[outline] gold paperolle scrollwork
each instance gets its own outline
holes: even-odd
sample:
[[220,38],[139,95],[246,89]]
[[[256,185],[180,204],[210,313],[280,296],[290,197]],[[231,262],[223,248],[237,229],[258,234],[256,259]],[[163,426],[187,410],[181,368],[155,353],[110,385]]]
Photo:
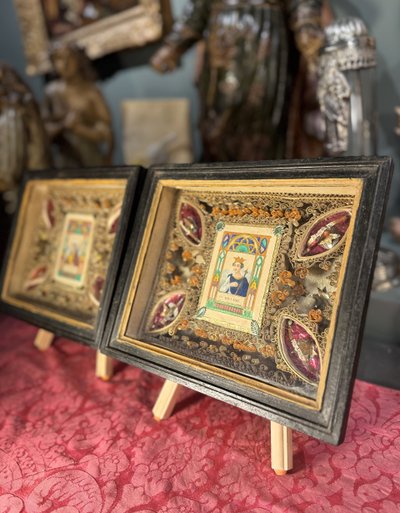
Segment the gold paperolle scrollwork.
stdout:
[[324,318],[322,310],[318,308],[313,308],[315,309],[311,309],[308,313],[308,318],[311,322],[320,323],[322,322]]
[[212,212],[213,216],[229,216],[230,218],[250,216],[256,219],[265,219],[269,218],[276,219],[281,219],[285,218],[297,226],[302,216],[301,212],[296,208],[287,209],[285,211],[280,208],[274,208],[270,209],[252,205],[247,205],[243,207],[239,206],[236,202],[236,204],[229,204],[223,207],[213,207]]
[[[49,192],[43,201],[42,216],[37,225],[37,232],[32,244],[30,264],[24,270],[24,283],[28,285],[19,294],[22,299],[40,304],[47,308],[54,309],[54,305],[67,316],[83,318],[89,324],[93,326],[96,318],[101,294],[111,255],[115,233],[110,230],[110,218],[115,218],[116,211],[122,204],[124,193],[124,188],[118,187],[106,191],[102,188],[86,188],[80,191],[73,187],[49,187]],[[89,263],[84,281],[80,287],[76,288],[66,285],[54,279],[54,272],[63,232],[66,216],[71,213],[81,216],[91,216],[93,220],[93,243],[88,257]],[[30,286],[30,277],[35,270],[42,266],[46,267],[47,271],[45,279],[36,286]],[[45,214],[48,202],[51,202],[51,224]]]
[[[179,192],[170,216],[167,240],[155,281],[157,285],[150,300],[147,312],[152,312],[162,296],[184,288],[186,295],[185,305],[171,328],[153,338],[162,346],[191,357],[245,374],[270,384],[301,392],[305,397],[316,398],[316,383],[294,368],[283,354],[279,328],[281,321],[284,317],[297,320],[313,338],[318,348],[319,365],[323,365],[329,330],[335,303],[346,238],[333,251],[306,259],[300,257],[299,249],[311,227],[320,219],[341,210],[351,212],[354,199],[351,195],[332,194],[318,195],[303,194],[220,192],[202,190]],[[243,330],[239,322],[236,329],[211,322],[204,318],[204,312],[199,304],[216,250],[217,235],[227,227],[238,226],[239,233],[246,233],[246,227],[260,227],[267,226],[275,233],[279,233],[279,250],[274,253],[270,266],[268,291],[265,295],[262,322],[250,333]],[[191,204],[201,215],[203,235],[201,243],[197,246],[185,236],[179,225],[179,210],[182,202]]]

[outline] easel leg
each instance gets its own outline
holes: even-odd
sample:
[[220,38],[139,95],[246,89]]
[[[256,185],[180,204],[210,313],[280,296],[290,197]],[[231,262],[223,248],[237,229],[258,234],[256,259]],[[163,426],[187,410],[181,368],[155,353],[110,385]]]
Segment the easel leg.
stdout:
[[180,390],[181,390],[182,386],[173,382],[166,380],[159,395],[155,404],[152,411],[154,419],[158,421],[164,420],[170,417],[175,406],[177,402]]
[[[292,430],[275,422],[271,422],[271,467],[277,475],[284,475],[293,468]],[[178,400],[180,391],[184,387],[166,379],[160,392],[152,411],[155,420],[160,421],[169,418]]]
[[46,351],[51,345],[55,337],[54,333],[48,331],[43,329],[39,329],[36,335],[34,342],[34,346],[41,351]]
[[109,381],[113,375],[113,359],[103,354],[99,350],[96,353],[96,371],[95,373],[97,377],[105,381]]
[[293,468],[292,430],[291,429],[271,421],[271,467],[277,475],[285,475],[287,471]]

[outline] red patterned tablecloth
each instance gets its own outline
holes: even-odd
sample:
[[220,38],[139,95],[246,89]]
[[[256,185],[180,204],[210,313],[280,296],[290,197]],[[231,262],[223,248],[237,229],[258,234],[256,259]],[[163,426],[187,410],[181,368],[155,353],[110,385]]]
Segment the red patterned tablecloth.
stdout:
[[269,428],[266,420],[188,390],[170,419],[159,424],[152,419],[151,410],[162,384],[161,379],[143,371],[117,363],[115,376],[111,382],[103,383],[94,377],[95,354],[93,350],[61,338],[44,354],[31,346],[36,331],[34,327],[8,317],[0,317],[0,513],[262,513],[328,512],[337,513],[400,513],[400,392],[356,381],[346,439],[340,447],[333,447],[301,434],[294,433],[294,472],[278,478],[270,468]]

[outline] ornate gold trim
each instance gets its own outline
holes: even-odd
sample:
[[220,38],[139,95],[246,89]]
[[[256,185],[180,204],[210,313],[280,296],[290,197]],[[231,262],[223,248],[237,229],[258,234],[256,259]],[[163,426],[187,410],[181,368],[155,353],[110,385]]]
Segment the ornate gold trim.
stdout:
[[133,344],[140,348],[145,350],[151,354],[160,355],[173,361],[177,361],[197,370],[202,370],[212,375],[218,376],[251,388],[268,393],[277,397],[283,398],[289,401],[303,406],[309,409],[316,410],[320,409],[318,402],[292,393],[247,377],[222,368],[217,368],[205,363],[174,353],[173,352],[138,340],[123,336],[121,336],[119,341],[131,346]]
[[76,191],[83,186],[101,189],[106,189],[112,187],[125,190],[127,183],[127,178],[103,179],[75,179],[51,179],[35,180],[28,182],[23,193],[21,204],[17,216],[17,224],[15,233],[12,242],[10,254],[8,258],[6,271],[1,293],[1,299],[6,303],[30,313],[39,315],[80,328],[93,329],[94,325],[74,318],[69,315],[61,314],[41,306],[37,306],[31,301],[17,298],[10,294],[10,288],[18,252],[23,237],[27,212],[31,199],[33,191],[35,187],[51,187],[53,188],[62,186]]
[[131,47],[139,47],[158,40],[163,36],[163,19],[170,22],[170,10],[168,0],[139,0],[139,5],[93,23],[85,27],[78,28],[59,38],[52,39],[47,30],[44,11],[40,0],[13,0],[17,12],[23,37],[24,49],[27,62],[27,73],[31,75],[47,73],[52,67],[48,55],[48,51],[51,44],[55,40],[68,43],[75,43],[84,48],[89,58],[95,59],[110,53]]
[[[182,180],[170,179],[160,180],[157,185],[150,208],[149,214],[140,249],[118,332],[117,340],[128,345],[133,345],[147,352],[151,355],[159,355],[212,375],[221,377],[251,388],[268,393],[276,397],[280,397],[309,409],[317,411],[321,409],[324,395],[338,308],[352,239],[363,188],[363,179],[351,178],[327,179],[266,179],[254,180],[254,185],[243,180]],[[173,352],[136,339],[126,335],[132,307],[134,303],[146,255],[157,216],[158,206],[165,188],[194,192],[206,189],[207,192],[239,189],[242,192],[262,192],[262,188],[267,188],[268,193],[275,192],[282,194],[328,194],[353,195],[354,199],[350,224],[347,233],[342,263],[337,286],[339,292],[335,298],[330,325],[328,333],[326,349],[321,369],[316,401],[299,395],[225,369],[216,367]]]
[[322,405],[325,388],[326,380],[329,368],[330,359],[332,348],[332,343],[340,300],[342,295],[343,283],[346,272],[347,264],[356,221],[361,199],[362,191],[362,179],[358,180],[358,185],[354,199],[353,208],[349,227],[347,231],[342,263],[340,270],[337,288],[338,292],[336,295],[332,311],[326,346],[320,373],[320,383],[318,388],[317,399],[318,403]]

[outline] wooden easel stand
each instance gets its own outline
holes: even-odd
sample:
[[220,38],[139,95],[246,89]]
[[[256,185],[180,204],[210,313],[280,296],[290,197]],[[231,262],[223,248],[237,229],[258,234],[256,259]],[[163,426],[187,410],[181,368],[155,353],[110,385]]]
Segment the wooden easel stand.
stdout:
[[[292,430],[291,429],[271,421],[270,425],[271,441],[271,467],[274,471],[276,475],[280,476],[284,475],[293,468]],[[155,420],[159,421],[164,420],[170,417],[177,402],[183,386],[172,382],[166,379],[152,411]]]
[[[291,429],[271,421],[270,425],[271,441],[271,467],[277,475],[281,476],[286,474],[293,466],[292,431]],[[165,379],[164,384],[153,408],[152,412],[155,420],[159,421],[164,420],[170,417],[177,402],[183,386]],[[96,356],[96,377],[106,381],[110,380],[113,374],[113,363],[112,359],[97,351]],[[41,351],[46,351],[51,345],[55,337],[53,333],[40,328],[34,340],[34,346]]]
[[[105,355],[97,351],[96,354],[96,364],[95,375],[104,381],[108,381],[112,378],[113,374],[113,360]],[[34,346],[41,351],[45,351],[49,349],[55,337],[54,333],[43,329],[39,329],[36,335],[34,342]]]

